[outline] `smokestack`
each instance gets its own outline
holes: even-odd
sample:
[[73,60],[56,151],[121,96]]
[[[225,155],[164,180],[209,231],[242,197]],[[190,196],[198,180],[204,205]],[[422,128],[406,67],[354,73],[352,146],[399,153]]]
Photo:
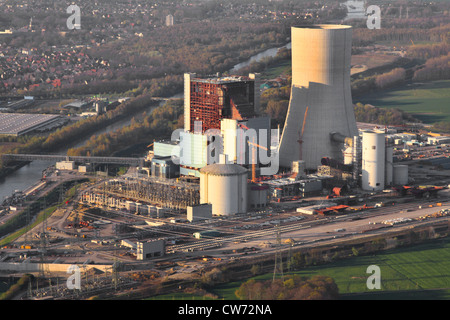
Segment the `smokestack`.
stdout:
[[290,101],[279,149],[280,161],[280,166],[289,167],[293,161],[304,160],[307,169],[316,169],[321,163],[322,157],[329,157],[343,162],[342,150],[343,143],[330,139],[330,133],[337,132],[346,137],[352,137],[357,135],[357,130],[351,95],[350,80],[350,68],[352,31],[351,26],[339,25],[315,25],[311,26],[300,26],[291,28],[292,49],[292,85]]

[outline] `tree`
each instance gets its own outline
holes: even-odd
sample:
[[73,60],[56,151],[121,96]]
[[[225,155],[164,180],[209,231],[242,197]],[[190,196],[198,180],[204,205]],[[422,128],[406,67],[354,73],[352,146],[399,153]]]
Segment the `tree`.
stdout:
[[282,281],[281,279],[262,281],[256,281],[255,279],[251,279],[243,283],[235,292],[236,297],[242,300],[310,300],[333,299],[337,299],[339,295],[338,287],[332,278],[318,275],[311,278],[302,277],[297,275],[293,275]]

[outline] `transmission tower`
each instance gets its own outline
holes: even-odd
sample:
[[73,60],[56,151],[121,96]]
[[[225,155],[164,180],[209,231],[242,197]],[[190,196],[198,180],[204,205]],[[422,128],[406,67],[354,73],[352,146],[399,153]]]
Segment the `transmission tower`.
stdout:
[[277,247],[275,255],[274,269],[273,274],[273,280],[274,282],[277,274],[277,273],[281,273],[281,278],[284,282],[283,265],[281,247],[281,235],[280,226],[281,225],[277,224],[276,229],[276,247]]

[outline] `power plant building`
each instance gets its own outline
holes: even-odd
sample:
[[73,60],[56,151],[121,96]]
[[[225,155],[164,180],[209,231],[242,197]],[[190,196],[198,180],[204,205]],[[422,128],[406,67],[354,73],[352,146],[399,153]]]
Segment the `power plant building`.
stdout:
[[[220,120],[224,118],[240,120],[251,118],[256,116],[259,110],[260,93],[259,84],[260,86],[259,74],[251,74],[247,77],[241,76],[236,76],[205,78],[196,77],[196,74],[186,73],[184,76],[184,129],[190,132],[199,131],[202,133],[209,129],[216,129],[220,130]],[[201,122],[201,128],[195,128],[195,122]]]
[[346,137],[352,138],[358,134],[352,102],[350,83],[350,70],[352,31],[351,26],[339,25],[313,25],[311,26],[300,26],[291,28],[292,49],[292,85],[290,101],[279,149],[281,167],[290,167],[293,161],[304,160],[306,168],[315,170],[320,164],[322,157],[329,157],[343,162],[342,148],[344,144],[330,139],[330,133],[338,133]]
[[221,134],[223,138],[223,154],[225,154],[230,162],[233,162],[241,165],[255,163],[259,163],[259,154],[262,152],[261,147],[269,157],[271,141],[271,117],[258,117],[245,120],[227,119],[222,119],[220,123],[221,127]]

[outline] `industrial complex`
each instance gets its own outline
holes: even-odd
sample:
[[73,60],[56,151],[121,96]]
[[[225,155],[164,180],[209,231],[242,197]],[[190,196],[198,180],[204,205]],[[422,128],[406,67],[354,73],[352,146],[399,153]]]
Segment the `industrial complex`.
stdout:
[[[29,230],[8,248],[3,248],[0,257],[0,272],[34,272],[48,275],[65,273],[69,265],[77,265],[86,272],[110,274],[116,286],[130,289],[134,281],[119,281],[119,271],[140,270],[165,270],[164,263],[172,262],[171,276],[194,274],[203,266],[197,258],[207,255],[212,263],[245,259],[249,247],[253,253],[273,256],[276,250],[326,243],[337,245],[341,239],[381,233],[393,228],[429,223],[430,219],[448,219],[450,203],[436,197],[444,197],[450,177],[446,137],[424,135],[404,127],[380,126],[356,123],[350,90],[351,26],[338,25],[292,26],[292,86],[288,112],[282,132],[274,130],[270,118],[260,114],[260,75],[255,73],[247,76],[201,76],[186,72],[184,78],[184,128],[176,132],[170,140],[153,141],[152,148],[138,166],[131,165],[127,173],[113,178],[95,175],[95,164],[68,158],[57,162],[36,187],[18,194],[3,205],[0,221],[20,208],[21,203],[53,188],[58,193],[56,182],[80,181],[75,195],[40,226]],[[72,297],[68,291],[30,291],[30,297]],[[17,133],[33,128],[31,119],[25,119],[24,127],[9,129]],[[48,125],[59,117],[37,118],[36,122]],[[112,288],[103,284],[101,276],[90,288]],[[280,235],[292,240],[289,244],[280,244]]]

